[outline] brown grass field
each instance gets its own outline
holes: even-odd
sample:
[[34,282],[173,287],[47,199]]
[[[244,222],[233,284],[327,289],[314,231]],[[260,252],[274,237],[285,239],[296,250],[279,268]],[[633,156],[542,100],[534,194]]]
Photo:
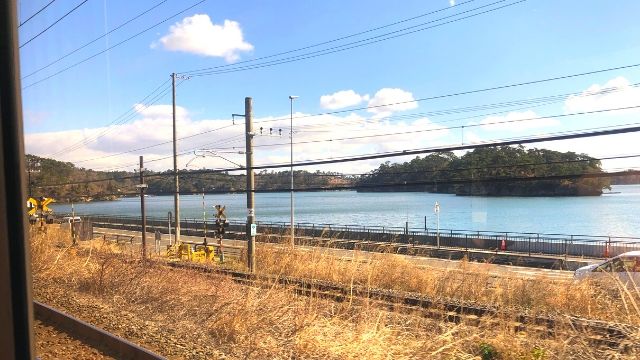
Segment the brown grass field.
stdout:
[[[498,307],[501,311],[499,318],[481,319],[479,326],[428,319],[418,315],[389,312],[365,301],[336,302],[318,297],[297,295],[283,286],[255,287],[238,284],[224,276],[140,263],[138,249],[95,240],[72,247],[68,233],[52,227],[46,233],[32,232],[31,237],[32,266],[35,299],[51,305],[173,359],[235,358],[248,359],[615,359],[637,359],[640,355],[637,349],[623,351],[599,347],[589,342],[579,333],[565,326],[554,333],[516,331],[510,322],[516,313],[547,314],[561,318],[568,315],[640,326],[640,290],[616,285],[605,287],[590,282],[554,281],[543,278],[534,281],[509,278],[494,279],[485,271],[470,271],[463,265],[461,271],[441,271],[419,268],[400,257],[388,254],[378,254],[369,261],[359,261],[357,252],[351,262],[327,255],[322,251],[298,251],[292,248],[259,246],[257,254],[259,273],[328,280],[345,284],[419,293],[435,299],[464,301]],[[241,268],[242,261],[225,263],[225,266]],[[640,342],[640,334],[635,334],[634,343]]]

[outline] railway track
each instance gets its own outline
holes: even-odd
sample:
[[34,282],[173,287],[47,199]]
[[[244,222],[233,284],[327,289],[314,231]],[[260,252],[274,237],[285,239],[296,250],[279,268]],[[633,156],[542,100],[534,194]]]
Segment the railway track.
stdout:
[[516,309],[503,309],[458,301],[436,300],[419,294],[380,289],[374,289],[361,286],[346,286],[342,284],[318,280],[266,275],[256,275],[241,271],[224,269],[189,263],[154,261],[158,265],[192,270],[207,273],[213,273],[231,277],[234,281],[245,285],[261,287],[269,287],[276,283],[304,296],[315,296],[341,302],[346,301],[364,303],[397,312],[418,315],[437,320],[476,326],[508,325],[516,332],[533,332],[551,335],[571,335],[579,334],[582,339],[596,346],[623,351],[629,351],[640,346],[636,341],[640,336],[640,328],[630,325],[593,320],[570,316],[554,316],[530,314]]
[[42,322],[51,326],[90,346],[98,348],[108,349],[109,355],[117,359],[140,360],[164,360],[165,358],[149,351],[131,342],[69,315],[37,301],[33,301],[35,318]]

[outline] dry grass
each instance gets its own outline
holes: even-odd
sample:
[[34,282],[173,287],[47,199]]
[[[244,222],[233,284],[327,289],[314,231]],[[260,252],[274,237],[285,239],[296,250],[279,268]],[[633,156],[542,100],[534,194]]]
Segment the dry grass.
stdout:
[[636,287],[626,289],[617,282],[614,289],[604,287],[600,284],[590,281],[556,280],[542,276],[534,280],[512,277],[496,277],[491,275],[489,264],[480,265],[461,261],[459,269],[453,270],[421,267],[401,256],[392,254],[364,253],[354,251],[350,260],[338,256],[324,248],[315,248],[304,251],[284,247],[260,246],[257,253],[258,271],[269,274],[325,280],[354,285],[419,293],[437,300],[456,300],[488,305],[506,310],[525,311],[529,313],[570,315],[595,319],[640,325],[640,289]]
[[[188,349],[209,344],[231,357],[254,359],[480,359],[482,354],[493,354],[493,359],[570,359],[634,358],[635,354],[622,354],[601,351],[582,341],[577,334],[558,338],[536,334],[515,333],[506,322],[484,322],[478,327],[435,321],[413,316],[391,313],[366,305],[356,305],[350,302],[337,303],[313,297],[302,297],[276,285],[266,289],[239,285],[224,277],[143,264],[125,259],[136,259],[136,251],[100,241],[86,242],[78,248],[72,248],[67,234],[51,230],[46,234],[32,234],[32,254],[35,294],[37,298],[63,306],[69,303],[100,304],[101,308],[114,310],[119,314],[132,314],[154,324],[158,331],[168,332],[185,343],[185,349],[173,354],[150,338],[139,337],[143,344],[160,350],[172,358],[203,358],[216,356]],[[524,301],[531,307],[553,306],[553,302],[539,299],[549,295],[544,284],[530,291],[526,285],[488,289],[482,284],[483,274],[472,277],[450,274],[448,278],[421,272],[395,258],[384,259],[384,255],[369,263],[337,260],[320,252],[301,253],[260,247],[260,270],[288,275],[312,277],[363,285],[415,291],[446,297],[459,294],[466,299],[493,301],[515,304]],[[104,314],[98,313],[90,321],[103,321]],[[593,302],[595,315],[602,306]],[[566,300],[565,308],[571,309],[570,301]]]

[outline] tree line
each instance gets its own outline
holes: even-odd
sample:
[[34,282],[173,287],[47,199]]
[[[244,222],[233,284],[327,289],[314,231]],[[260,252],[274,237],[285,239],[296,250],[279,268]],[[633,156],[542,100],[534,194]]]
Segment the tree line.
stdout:
[[[98,171],[77,167],[71,163],[27,154],[27,165],[29,184],[29,195],[36,197],[44,196],[53,198],[60,202],[75,202],[99,200],[113,200],[125,196],[134,196],[138,190],[135,186],[139,183],[138,173],[134,171]],[[195,193],[200,192],[233,192],[246,190],[246,176],[242,174],[231,174],[227,172],[203,172],[199,170],[181,170],[179,178],[181,192]],[[315,188],[331,187],[337,184],[344,185],[352,185],[352,179],[345,179],[340,173],[332,172],[294,170],[294,181],[296,187]],[[275,172],[263,170],[255,174],[255,188],[259,190],[288,191],[290,187],[290,171]],[[148,194],[171,194],[174,190],[174,178],[172,169],[164,171],[145,171],[145,181],[148,185]],[[99,179],[111,179],[102,181]]]
[[[599,195],[612,184],[640,184],[640,176],[632,174],[614,178],[586,178],[577,175],[603,173],[601,162],[585,154],[533,148],[527,149],[522,146],[478,148],[459,156],[451,152],[434,153],[402,163],[385,162],[376,169],[366,174],[349,176],[336,172],[294,170],[295,189],[329,189],[354,188],[360,191],[416,191],[465,195],[506,196],[564,196]],[[27,155],[30,195],[51,197],[60,202],[73,202],[97,200],[113,200],[123,196],[135,196],[138,177],[136,171],[98,171],[77,167],[71,163],[31,155]],[[180,190],[186,192],[228,192],[243,191],[246,187],[246,175],[226,172],[203,172],[199,170],[180,171]],[[262,171],[255,174],[256,190],[288,191],[290,187],[290,171]],[[168,170],[159,172],[145,171],[149,194],[172,194],[174,189],[173,171]],[[543,179],[547,176],[569,176],[561,179]],[[63,186],[45,186],[70,183]]]
[[503,146],[497,147],[477,148],[460,156],[451,152],[435,153],[422,157],[418,157],[403,163],[384,163],[359,181],[360,191],[421,191],[437,193],[449,193],[461,195],[506,196],[556,196],[601,195],[604,189],[609,189],[611,182],[609,178],[576,178],[552,180],[536,179],[551,176],[568,176],[586,174],[602,173],[601,162],[585,154],[579,154],[572,152],[561,152],[538,148],[526,149],[522,146]]

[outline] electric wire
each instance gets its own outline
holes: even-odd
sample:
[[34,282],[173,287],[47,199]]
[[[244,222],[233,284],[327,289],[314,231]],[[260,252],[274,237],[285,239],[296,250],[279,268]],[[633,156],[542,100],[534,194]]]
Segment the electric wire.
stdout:
[[[551,135],[526,137],[505,139],[498,141],[491,141],[461,145],[450,145],[437,147],[401,150],[378,153],[355,155],[342,158],[318,159],[300,161],[292,164],[288,163],[278,164],[267,164],[254,166],[252,170],[260,170],[273,169],[287,167],[299,167],[334,164],[388,158],[412,155],[420,155],[432,153],[447,152],[462,150],[469,150],[494,147],[558,141],[574,139],[597,137],[622,134],[640,132],[640,123],[618,125],[578,131],[560,132]],[[188,171],[189,174],[201,173],[205,174],[223,171],[231,171],[246,170],[246,168],[227,168],[213,170],[209,169]],[[128,177],[111,178],[91,180],[90,182],[96,182],[123,179],[127,179]],[[75,183],[65,183],[50,186],[70,185]],[[147,176],[166,176],[168,175],[156,175],[152,174]],[[184,174],[184,171],[179,171],[179,174]]]
[[[609,112],[629,110],[640,108],[640,104],[635,106],[631,106],[618,108],[597,110],[564,114],[560,114],[519,119],[508,120],[485,123],[472,124],[444,127],[431,127],[426,129],[377,134],[353,136],[349,137],[334,138],[310,140],[294,142],[287,142],[268,144],[254,145],[254,148],[263,147],[272,147],[296,145],[316,143],[333,142],[337,142],[351,140],[356,140],[370,138],[412,134],[427,132],[434,132],[475,127],[484,126],[492,126],[517,123],[531,121],[547,119],[552,119]],[[217,148],[221,150],[226,148]]]
[[[74,163],[80,163],[90,161],[99,160],[103,159],[122,155],[149,149],[168,144],[172,144],[173,140],[166,141],[146,146],[124,151],[114,154],[107,155],[89,159],[85,159],[77,161],[74,161]],[[236,126],[239,124],[230,124],[201,132],[194,134],[182,137],[176,140],[179,141],[186,139],[221,130]]]
[[86,43],[67,53],[53,61],[44,66],[37,69],[28,74],[23,76],[21,79],[22,80],[26,79],[46,69],[81,50],[102,39],[125,26],[143,16],[147,14],[161,5],[167,2],[169,0],[163,0],[158,3],[140,13],[105,33],[94,39]]
[[269,55],[256,58],[236,62],[232,64],[228,64],[180,72],[182,74],[196,73],[209,70],[232,67],[239,65],[258,61],[280,56],[313,48],[344,40],[376,31],[404,23],[441,12],[445,11],[471,3],[477,0],[469,0],[454,4],[453,6],[449,6],[408,18],[404,19],[388,24],[365,30],[360,32],[347,35],[333,39],[295,49]]
[[[183,150],[176,155],[177,157],[181,157],[192,153],[197,150],[212,150],[203,147],[209,146],[213,144],[218,144],[218,142],[214,142],[208,144],[200,145]],[[140,163],[130,163],[130,164],[118,166],[111,166],[104,168],[97,168],[93,170],[110,171],[101,169],[110,169],[111,171],[121,169],[129,168],[134,167]],[[156,162],[168,159],[173,158],[173,155],[168,155],[162,157],[149,159],[145,159],[145,164],[150,163]],[[239,141],[234,138],[244,137],[244,133],[230,138],[221,140],[220,141],[221,144],[225,144],[230,142]],[[94,160],[100,160],[108,157],[112,157],[118,155],[122,155],[122,153],[119,153],[91,159],[87,159],[80,161],[73,161],[76,163]],[[216,153],[234,154],[238,152],[220,152],[216,151]],[[131,153],[128,150],[127,153]]]
[[[467,177],[440,180],[435,185],[433,180],[424,180],[365,184],[321,186],[305,186],[293,188],[287,187],[254,189],[250,192],[259,193],[288,192],[329,191],[361,190],[384,187],[405,187],[447,185],[482,184],[509,183],[543,181],[576,180],[587,179],[610,178],[621,177],[633,175],[640,175],[640,170],[635,169],[629,169],[604,172],[585,172],[553,175],[529,176]],[[247,189],[205,190],[192,191],[184,190],[179,191],[179,195],[200,195],[204,192],[206,194],[224,194],[247,193]],[[173,195],[175,192],[161,191],[154,191],[150,189],[145,192],[148,195],[156,196]],[[139,195],[139,192],[134,192],[128,193],[118,192],[104,195],[127,196],[134,196]],[[54,186],[37,186],[37,188],[48,188]],[[136,174],[132,179],[140,177]],[[149,175],[145,174],[146,178],[154,175]]]
[[55,2],[57,0],[52,0],[49,2],[33,14],[25,20],[21,22],[18,26],[18,29],[43,11]]
[[59,18],[53,23],[25,42],[23,44],[19,45],[19,49],[30,43],[37,38],[43,34],[57,24],[62,20],[68,16],[87,2],[89,0],[83,0],[82,2],[77,5],[72,9],[66,13],[66,14]]
[[66,67],[46,77],[31,83],[23,87],[22,90],[24,90],[48,80],[82,64],[125,43],[141,35],[166,22],[177,16],[178,16],[207,1],[208,0],[200,0],[192,5],[166,18],[123,40],[80,61]]
[[361,40],[308,53],[246,66],[239,66],[234,68],[204,72],[188,73],[192,76],[207,76],[224,74],[257,69],[295,62],[314,58],[365,46],[427,30],[486,14],[525,2],[526,0],[521,0],[505,5],[438,24],[419,29],[408,31],[415,28],[456,16],[507,1],[509,0],[501,0],[493,3],[445,17],[403,29]]
[[[564,101],[569,97],[573,96],[578,97],[584,97],[601,95],[605,95],[627,90],[627,87],[609,87],[593,92],[576,92],[553,95],[543,97],[508,101],[505,102],[437,110],[426,112],[389,116],[379,120],[409,120],[426,117],[433,117],[485,110],[522,105],[530,105],[528,106],[502,111],[443,121],[433,123],[438,124],[495,115],[516,111],[544,106]],[[354,124],[369,120],[378,120],[374,116],[369,118],[349,119],[331,123],[330,126]],[[326,128],[327,124],[309,124],[295,126],[296,129],[303,131],[308,128]],[[640,86],[640,83],[629,84],[629,88],[636,88]],[[288,126],[282,126],[282,129],[288,129]]]
[[[433,170],[386,172],[380,175],[397,175],[419,173],[437,173],[460,172],[472,170],[493,169],[502,169],[520,167],[565,164],[606,160],[636,158],[640,156],[640,154],[635,154],[631,155],[624,155],[594,158],[567,160],[548,161],[532,163],[509,164],[478,167],[469,167],[449,169]],[[126,176],[101,179],[95,179],[72,182],[52,184],[45,184],[36,187],[56,187],[72,185],[81,185],[98,182],[137,179],[140,175],[126,175]],[[200,170],[190,170],[180,171],[179,176],[189,176],[208,175],[223,172],[230,171],[230,169],[224,168],[218,169],[208,169],[204,171]],[[171,169],[170,171],[157,173],[157,172],[145,174],[145,177],[149,178],[170,176],[174,176]],[[374,171],[368,173],[356,174],[355,175],[363,176],[376,175]],[[345,174],[329,175],[325,175],[321,174],[320,176],[331,176],[340,177]],[[316,174],[311,173],[304,176],[315,176]],[[236,167],[232,170],[238,170]],[[260,173],[255,175],[259,177]]]
[[[117,117],[109,123],[105,125],[106,129],[105,129],[100,133],[92,138],[83,140],[70,145],[46,156],[49,157],[59,155],[59,154],[77,149],[78,146],[82,146],[103,136],[106,135],[107,130],[118,124],[128,121],[129,117],[136,114],[139,109],[134,105],[125,112]],[[148,101],[158,100],[157,96],[157,92],[164,88],[164,90],[159,94],[164,94],[166,91],[166,87],[169,81],[170,80],[166,80],[158,86],[136,104],[144,104],[147,99],[152,98]],[[152,103],[150,103],[144,108],[146,108]]]
[[[118,156],[148,149],[172,143],[172,140],[120,152],[113,154],[76,161],[73,163],[80,163]],[[541,80],[537,80],[529,82],[510,85],[504,85],[499,87],[521,86],[518,84],[526,84],[544,81],[551,81],[554,79],[562,79],[568,77],[573,77],[587,75],[607,71],[611,71],[623,68],[640,66],[640,64],[635,65],[629,65],[621,67],[597,70],[579,74],[568,75]],[[561,97],[566,95],[591,96],[605,94],[622,90],[618,87],[609,87],[596,92],[581,93],[579,92],[549,96],[548,98],[552,98]],[[212,129],[202,132],[179,138],[177,140],[183,140],[225,129],[242,124],[238,123]],[[454,119],[450,121],[466,120],[479,117],[496,115],[513,110],[508,110],[464,118]],[[321,113],[316,114],[294,117],[295,119],[326,115],[332,113]],[[254,122],[254,124],[258,123],[271,122],[277,120],[289,120],[289,118],[273,119]],[[228,147],[224,148],[210,148],[206,150],[226,150],[235,149],[238,147]],[[520,102],[527,102],[527,99],[503,103],[504,104]],[[484,106],[497,106],[501,103],[490,104]],[[255,145],[255,147],[271,146],[273,145]],[[544,99],[545,97],[535,99],[529,99],[532,101]],[[431,98],[423,98],[415,101],[423,101]],[[385,104],[382,106],[390,106],[398,103]],[[635,83],[630,86],[637,87],[640,83]],[[447,110],[439,110],[439,112],[447,112]],[[445,96],[447,97],[456,95],[450,94]],[[345,111],[339,111],[333,113],[341,113]],[[434,124],[446,122],[442,121]],[[450,108],[449,112],[454,111]]]
[[[411,100],[364,107],[354,108],[313,114],[294,117],[294,119],[298,119],[318,116],[338,114],[348,112],[358,111],[391,106],[446,98],[479,93],[506,89],[523,86],[538,84],[548,82],[598,74],[608,72],[628,69],[640,67],[640,63],[632,64],[596,70],[585,72],[559,76],[548,78],[517,83],[508,84],[491,87],[477,89],[459,92],[420,98]],[[289,120],[289,117],[281,117],[283,118],[270,119],[254,122],[254,124],[278,121]]]

